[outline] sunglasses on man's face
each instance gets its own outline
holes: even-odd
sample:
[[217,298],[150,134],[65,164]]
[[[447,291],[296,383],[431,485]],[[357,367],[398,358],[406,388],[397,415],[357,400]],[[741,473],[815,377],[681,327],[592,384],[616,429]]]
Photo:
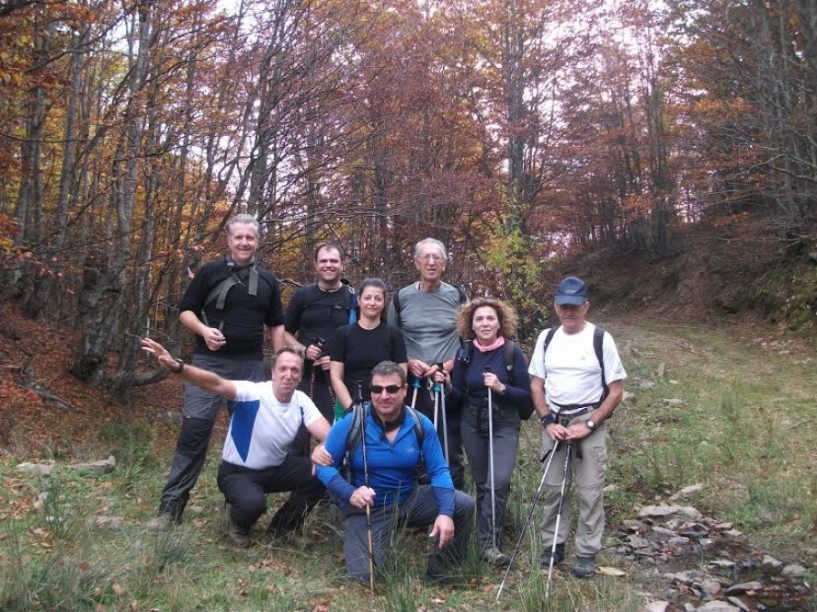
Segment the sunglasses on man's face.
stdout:
[[384,390],[390,395],[398,393],[403,387],[399,385],[389,385],[385,386],[379,385],[372,385],[370,388],[372,394],[377,395],[382,394]]

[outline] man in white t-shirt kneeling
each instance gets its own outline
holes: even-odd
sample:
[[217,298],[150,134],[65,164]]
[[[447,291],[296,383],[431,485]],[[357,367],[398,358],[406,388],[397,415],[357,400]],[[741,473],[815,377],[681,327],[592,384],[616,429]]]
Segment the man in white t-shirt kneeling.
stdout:
[[296,442],[301,424],[322,443],[331,428],[309,397],[297,389],[303,370],[303,357],[296,347],[282,347],[273,356],[270,382],[229,381],[209,371],[194,367],[174,358],[161,345],[146,337],[142,342],[143,348],[156,356],[162,366],[182,376],[184,380],[227,399],[232,402],[231,418],[218,473],[218,485],[230,506],[230,524],[228,539],[234,546],[247,547],[250,543],[249,533],[253,524],[266,510],[266,494],[291,490],[291,495],[273,517],[266,533],[274,537],[290,535],[301,527],[306,516],[323,496],[325,488],[313,475],[312,463],[308,457],[297,456]]

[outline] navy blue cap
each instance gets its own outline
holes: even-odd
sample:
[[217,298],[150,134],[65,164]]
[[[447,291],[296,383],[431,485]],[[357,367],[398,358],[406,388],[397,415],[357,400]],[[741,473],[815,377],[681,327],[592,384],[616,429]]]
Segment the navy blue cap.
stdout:
[[555,297],[555,303],[560,306],[565,305],[581,305],[586,301],[587,295],[587,288],[585,282],[579,278],[574,276],[568,276],[561,281],[558,286]]

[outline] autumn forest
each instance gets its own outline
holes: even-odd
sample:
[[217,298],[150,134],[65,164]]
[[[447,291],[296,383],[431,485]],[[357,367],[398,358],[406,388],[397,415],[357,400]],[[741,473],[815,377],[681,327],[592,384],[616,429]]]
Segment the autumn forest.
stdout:
[[447,277],[472,293],[489,292],[508,298],[529,322],[542,314],[542,269],[550,260],[590,249],[618,247],[672,257],[679,226],[761,216],[782,253],[814,231],[817,220],[817,0],[809,0],[162,0],[8,0],[0,3],[0,269],[3,300],[16,300],[30,317],[64,322],[81,330],[71,366],[76,378],[122,391],[147,380],[137,372],[138,336],[149,332],[174,347],[184,339],[174,310],[192,269],[224,251],[224,223],[235,212],[255,213],[264,227],[261,261],[291,288],[311,279],[313,247],[325,239],[339,243],[347,253],[347,276],[356,283],[369,274],[381,276],[394,288],[414,279],[409,250],[416,240],[430,235],[446,242],[453,256]]

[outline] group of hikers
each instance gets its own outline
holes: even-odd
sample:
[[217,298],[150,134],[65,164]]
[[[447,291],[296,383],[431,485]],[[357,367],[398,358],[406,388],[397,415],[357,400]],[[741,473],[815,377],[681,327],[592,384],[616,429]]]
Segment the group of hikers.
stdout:
[[[356,293],[343,279],[343,253],[336,244],[323,244],[315,251],[316,282],[298,289],[284,311],[278,280],[254,260],[259,244],[259,225],[253,216],[239,213],[227,222],[227,256],[203,265],[193,277],[179,305],[179,321],[197,336],[192,363],[174,357],[153,339],[143,338],[142,347],[185,381],[182,425],[153,528],[164,529],[181,522],[190,494],[203,467],[213,425],[225,399],[231,416],[218,473],[218,485],[229,505],[228,542],[239,547],[251,546],[251,527],[266,510],[267,493],[291,492],[266,529],[270,538],[288,538],[299,532],[308,513],[329,494],[342,512],[345,564],[349,578],[370,583],[388,555],[392,529],[430,526],[436,552],[428,560],[427,578],[447,582],[462,560],[473,523],[485,562],[507,568],[513,558],[502,551],[502,529],[518,448],[521,421],[536,413],[541,422],[543,446],[547,459],[538,495],[546,485],[541,564],[550,569],[564,562],[569,529],[569,489],[575,480],[579,505],[573,573],[581,578],[593,575],[604,528],[603,488],[607,462],[607,421],[621,401],[626,374],[611,336],[585,319],[589,306],[586,283],[574,276],[565,277],[555,290],[554,307],[561,324],[540,332],[529,365],[515,338],[517,321],[513,308],[503,300],[481,297],[469,301],[462,290],[442,280],[449,258],[444,244],[430,237],[418,242],[412,254],[420,279],[389,296],[384,281],[366,278]],[[263,357],[264,333],[268,328],[274,349],[269,380]],[[477,498],[464,493],[466,456]]]

